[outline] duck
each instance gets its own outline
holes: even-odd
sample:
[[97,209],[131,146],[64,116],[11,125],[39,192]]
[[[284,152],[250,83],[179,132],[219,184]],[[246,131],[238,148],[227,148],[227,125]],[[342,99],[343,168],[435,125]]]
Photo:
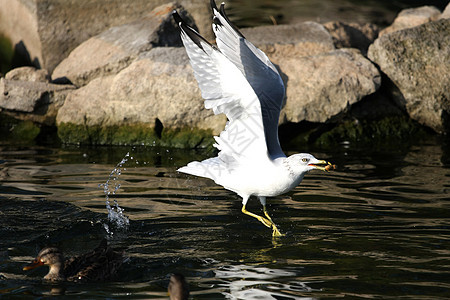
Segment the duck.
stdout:
[[178,273],[175,273],[171,275],[170,280],[168,287],[168,292],[170,299],[171,300],[187,300],[189,297],[189,289],[188,284],[183,275]]
[[103,281],[113,277],[121,266],[124,260],[123,252],[119,252],[109,247],[106,239],[103,239],[98,247],[88,253],[65,260],[63,254],[59,248],[55,247],[46,247],[41,250],[31,264],[25,266],[23,270],[30,270],[42,266],[49,266],[49,272],[44,276],[44,280],[56,282],[59,281],[85,282],[90,281]]

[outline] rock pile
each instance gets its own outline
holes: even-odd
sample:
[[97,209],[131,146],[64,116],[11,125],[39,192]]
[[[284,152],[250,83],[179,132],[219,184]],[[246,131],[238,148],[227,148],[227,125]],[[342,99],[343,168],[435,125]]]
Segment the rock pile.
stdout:
[[[170,0],[160,0],[156,1],[142,0],[125,1],[121,0],[38,0],[0,0],[0,33],[10,38],[17,51],[27,57],[28,61],[38,68],[44,68],[51,72],[77,46],[91,37],[101,33],[109,28],[126,24],[143,17],[150,11],[165,2],[170,2]],[[212,35],[209,22],[209,10],[208,3],[203,0],[183,0],[184,7],[194,15],[196,22],[203,34]]]
[[[54,68],[50,81],[46,70],[19,69],[10,71],[0,82],[0,112],[17,118],[57,126],[60,139],[67,143],[113,144],[159,144],[182,147],[195,147],[209,144],[211,133],[218,134],[227,120],[222,116],[216,116],[204,109],[202,98],[184,50],[181,46],[178,29],[172,20],[171,11],[177,8],[195,27],[193,19],[177,4],[169,3],[156,8],[149,14],[133,22],[112,27],[82,43]],[[286,85],[286,100],[280,121],[281,125],[306,122],[338,126],[351,122],[352,126],[360,126],[359,118],[380,120],[392,116],[406,116],[440,133],[450,133],[450,34],[449,7],[442,13],[432,6],[401,11],[391,26],[381,31],[374,25],[345,24],[338,22],[323,24],[312,22],[289,25],[267,26],[241,29],[245,37],[266,53],[279,70]]]
[[449,132],[450,96],[450,19],[442,19],[418,26],[385,34],[376,40],[369,48],[368,56],[394,84],[391,88],[393,98],[397,105],[406,110],[410,117],[440,133]]

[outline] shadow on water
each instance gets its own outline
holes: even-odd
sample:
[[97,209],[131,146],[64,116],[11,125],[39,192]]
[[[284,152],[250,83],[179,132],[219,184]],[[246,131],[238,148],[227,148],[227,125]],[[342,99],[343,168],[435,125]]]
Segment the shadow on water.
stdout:
[[[286,237],[273,240],[270,231],[258,222],[242,214],[240,198],[205,179],[177,174],[176,168],[194,159],[199,160],[211,155],[205,152],[155,148],[54,148],[2,146],[0,160],[0,294],[23,299],[63,293],[65,297],[110,298],[165,298],[170,272],[182,272],[188,280],[194,299],[226,298],[231,299],[282,299],[354,297],[363,298],[429,297],[436,299],[450,297],[448,278],[450,261],[449,182],[449,152],[445,142],[430,140],[417,145],[396,149],[374,149],[345,145],[329,150],[315,148],[305,149],[319,157],[331,160],[338,165],[338,170],[332,173],[312,172],[306,176],[302,184],[290,193],[269,200],[269,212]],[[43,268],[25,272],[21,269],[46,245],[57,245],[68,256],[78,255],[96,247],[99,240],[105,236],[113,247],[125,250],[127,258],[116,279],[108,282],[83,284],[68,283],[52,285],[41,281],[46,272]],[[112,224],[108,217],[104,189],[98,184],[104,184],[128,151],[129,157],[115,178],[120,186],[110,197],[110,201],[116,200],[130,221],[126,228]],[[248,206],[249,211],[260,212],[259,202],[251,199]]]

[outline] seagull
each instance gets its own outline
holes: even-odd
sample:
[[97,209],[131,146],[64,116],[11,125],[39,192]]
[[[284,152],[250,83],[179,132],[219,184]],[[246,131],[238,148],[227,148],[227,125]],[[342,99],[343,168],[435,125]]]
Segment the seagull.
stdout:
[[[246,39],[243,35],[230,21],[225,13],[224,2],[218,9],[214,0],[211,0],[213,19],[212,29],[215,34],[217,46],[211,44],[197,32],[186,24],[175,9],[172,14],[181,31],[181,38],[193,69],[194,75],[199,85],[206,109],[212,109],[215,115],[224,113],[228,120],[224,130],[215,139],[215,146],[219,151],[217,156],[201,161],[194,161],[178,169],[177,171],[209,179],[242,197],[242,212],[257,219],[267,227],[272,228],[274,237],[282,235],[268,213],[266,207],[266,198],[286,193],[299,185],[306,173],[314,169],[329,171],[335,166],[324,160],[318,160],[313,155],[305,153],[296,154],[286,157],[280,146],[278,135],[278,121],[285,93],[285,88],[280,74],[265,54]],[[250,196],[256,196],[262,205],[264,217],[247,211],[246,206]]]

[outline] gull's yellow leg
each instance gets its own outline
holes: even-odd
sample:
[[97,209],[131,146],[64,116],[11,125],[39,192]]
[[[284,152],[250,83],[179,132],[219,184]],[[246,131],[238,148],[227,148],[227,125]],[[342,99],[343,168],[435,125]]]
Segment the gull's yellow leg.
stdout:
[[271,218],[268,214],[267,209],[266,211],[266,207],[267,206],[263,205],[263,211],[268,220],[271,222],[273,231],[273,236],[276,237],[283,236],[274,223]]
[[273,226],[273,222],[263,217],[250,212],[246,210],[246,205],[244,204],[242,208],[242,212],[257,219],[261,222],[266,226],[270,228],[271,227]]

